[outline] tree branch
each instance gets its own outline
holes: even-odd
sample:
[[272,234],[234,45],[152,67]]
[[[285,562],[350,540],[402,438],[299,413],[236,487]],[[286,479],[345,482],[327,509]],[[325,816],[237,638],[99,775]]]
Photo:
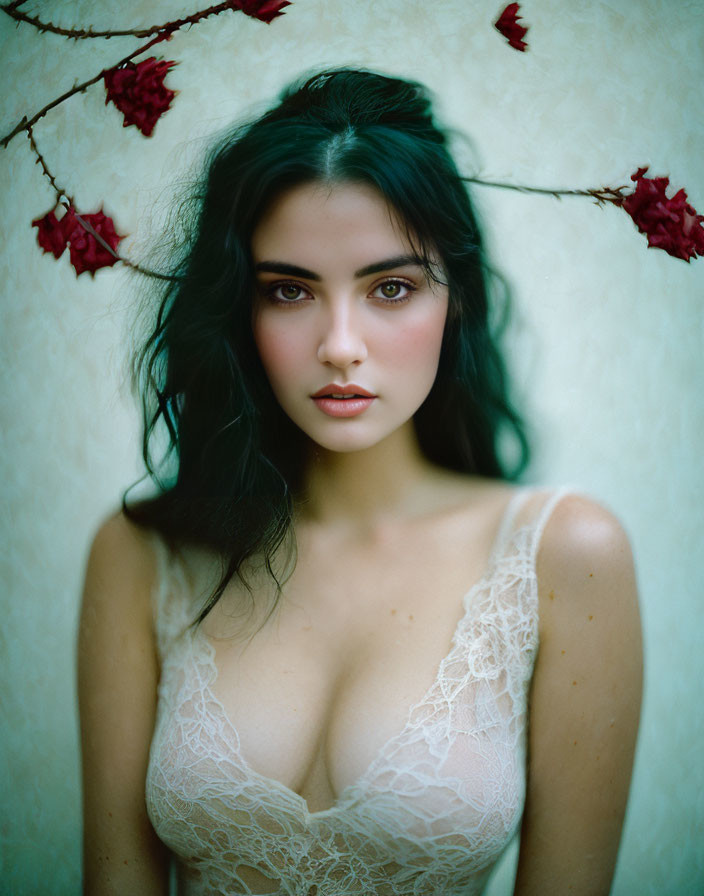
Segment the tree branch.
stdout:
[[28,0],[12,0],[14,1],[6,5],[6,6],[2,8],[7,10],[9,14],[20,6],[24,4]]
[[44,107],[29,120],[25,115],[10,133],[0,140],[0,147],[6,148],[10,141],[19,133],[30,128],[49,111],[75,94],[85,91],[87,87],[99,81],[108,70],[121,66],[147,50],[155,44],[165,39],[168,35],[161,34],[143,46],[129,54],[113,65],[102,69],[96,76],[73,87]]
[[44,158],[39,150],[35,141],[31,125],[27,126],[27,135],[32,149],[36,157],[36,163],[40,165],[44,174],[50,182],[57,196],[57,204],[60,202],[62,197],[66,198],[70,206],[75,205],[73,198],[67,194],[64,190],[59,187],[54,177],[49,170],[47,166]]
[[612,188],[608,187],[597,189],[576,190],[572,189],[558,189],[534,187],[503,182],[488,181],[475,177],[463,177],[464,181],[478,185],[511,190],[519,192],[547,195],[559,199],[565,196],[585,196],[593,198],[598,205],[608,202],[619,206],[623,203],[624,193],[629,187],[621,186]]
[[237,6],[230,0],[219,3],[175,21],[140,29],[110,29],[96,32],[92,27],[84,28],[64,28],[42,20],[37,16],[21,12],[17,8],[23,0],[0,6],[1,10],[14,19],[31,25],[40,31],[53,33],[75,40],[95,38],[107,38],[122,36],[133,36],[141,38],[147,37],[167,30],[172,33],[186,25],[196,24],[207,17],[231,10],[236,12]]
[[137,272],[150,277],[163,280],[174,281],[179,279],[171,275],[164,274],[145,268],[138,264],[133,262],[116,252],[92,226],[75,210],[75,200],[58,185],[48,166],[35,141],[31,126],[27,127],[27,133],[32,149],[43,172],[50,182],[56,194],[57,200],[56,205],[61,204],[67,211],[71,208],[76,219],[83,228],[92,235],[99,244],[112,256]]

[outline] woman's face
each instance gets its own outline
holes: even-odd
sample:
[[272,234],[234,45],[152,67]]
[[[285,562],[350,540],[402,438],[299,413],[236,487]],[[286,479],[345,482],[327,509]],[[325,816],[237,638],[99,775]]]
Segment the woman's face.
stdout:
[[275,395],[286,415],[317,444],[332,451],[356,451],[373,446],[409,422],[428,394],[436,376],[448,304],[447,288],[429,279],[383,197],[370,186],[351,184],[329,186],[313,183],[291,188],[273,203],[255,229],[251,245],[258,289],[253,312],[253,330],[257,349]]

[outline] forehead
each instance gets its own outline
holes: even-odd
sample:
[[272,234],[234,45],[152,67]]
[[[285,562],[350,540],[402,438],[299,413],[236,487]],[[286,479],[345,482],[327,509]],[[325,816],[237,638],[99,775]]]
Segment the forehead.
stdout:
[[401,221],[380,192],[364,184],[328,184],[310,183],[291,188],[275,199],[262,216],[252,236],[252,253],[255,261],[270,260],[295,260],[302,264],[306,259],[319,265],[333,256],[341,260],[347,259],[358,267],[364,262],[380,257],[407,252],[411,249]]

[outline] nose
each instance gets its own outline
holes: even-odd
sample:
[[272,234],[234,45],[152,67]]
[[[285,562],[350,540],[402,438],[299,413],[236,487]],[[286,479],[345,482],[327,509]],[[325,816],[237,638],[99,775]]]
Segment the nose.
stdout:
[[317,355],[320,362],[343,370],[367,359],[367,348],[362,329],[361,316],[350,302],[334,303],[325,310]]

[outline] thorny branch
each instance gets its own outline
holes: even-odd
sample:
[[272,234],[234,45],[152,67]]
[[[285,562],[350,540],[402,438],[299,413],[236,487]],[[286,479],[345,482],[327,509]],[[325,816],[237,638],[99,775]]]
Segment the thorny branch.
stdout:
[[[76,94],[82,92],[102,79],[106,72],[124,65],[161,41],[170,39],[171,35],[185,26],[194,25],[207,18],[228,11],[244,10],[237,0],[227,0],[180,19],[142,29],[132,29],[97,31],[90,27],[86,29],[72,28],[66,29],[19,10],[26,0],[13,0],[0,6],[0,10],[16,21],[30,24],[41,32],[57,33],[70,39],[107,38],[118,36],[154,37],[145,44],[130,53],[114,64],[104,68],[95,76],[74,86],[49,103],[30,118],[25,114],[12,130],[0,140],[0,147],[5,148],[18,133],[26,131],[31,147],[44,174],[49,181],[56,195],[56,203],[71,211],[79,223],[111,256],[144,275],[166,280],[173,280],[178,278],[144,268],[119,255],[87,221],[76,212],[74,199],[58,185],[36,143],[32,127],[51,110]],[[278,7],[290,5],[283,1]],[[269,21],[264,15],[261,20]]]
[[1,8],[9,13],[8,14],[12,15],[12,12],[25,3],[28,0],[14,0],[14,2],[7,4]]
[[76,40],[97,37],[131,36],[142,37],[156,36],[142,47],[134,51],[115,64],[102,69],[98,75],[70,89],[47,105],[29,120],[25,115],[11,132],[0,140],[0,147],[6,148],[12,138],[38,121],[51,109],[100,80],[106,71],[121,66],[146,50],[156,43],[170,38],[172,34],[184,27],[194,25],[211,16],[216,16],[223,12],[240,10],[237,0],[228,0],[199,11],[180,19],[143,29],[135,29],[95,31],[91,28],[85,29],[65,29],[23,12],[18,8],[26,0],[16,0],[0,6],[1,10],[17,21],[22,21],[32,25],[41,31],[59,34]]
[[11,132],[0,140],[0,147],[6,148],[12,138],[22,131],[30,128],[49,111],[75,94],[85,91],[88,87],[100,80],[108,70],[118,67],[128,62],[148,49],[155,44],[165,39],[168,35],[161,34],[132,52],[113,65],[103,69],[95,76],[73,87],[44,107],[29,120],[24,116]]
[[593,198],[598,205],[602,205],[606,202],[621,206],[625,197],[623,193],[630,188],[626,186],[607,188],[581,190],[571,189],[556,189],[533,187],[502,182],[487,181],[476,177],[464,177],[465,181],[479,185],[512,190],[524,193],[530,193],[546,195],[559,199],[565,196],[585,196]]
[[17,7],[26,0],[18,0],[14,2],[0,6],[1,10],[14,19],[32,25],[40,31],[53,33],[75,40],[95,38],[108,38],[120,36],[133,36],[142,38],[166,31],[172,33],[186,25],[196,24],[207,17],[231,10],[236,12],[237,6],[230,0],[214,5],[183,18],[175,21],[140,29],[111,29],[100,31],[95,30],[91,27],[85,28],[63,28],[52,23],[43,21],[38,17],[19,11]]
[[31,125],[27,127],[27,135],[32,149],[36,157],[36,163],[40,165],[44,174],[50,182],[57,196],[57,205],[63,197],[68,201],[67,207],[75,205],[73,198],[67,194],[64,190],[59,187],[54,177],[49,170],[47,166],[44,158],[38,148],[34,137]]
[[44,174],[50,182],[56,194],[57,200],[57,205],[61,204],[66,210],[73,209],[74,217],[84,229],[91,234],[100,245],[112,256],[137,272],[150,277],[163,280],[175,280],[175,277],[151,270],[129,260],[115,251],[91,225],[75,210],[75,200],[58,185],[36,143],[31,126],[28,126],[27,132],[31,147],[36,157],[37,162],[41,167]]

